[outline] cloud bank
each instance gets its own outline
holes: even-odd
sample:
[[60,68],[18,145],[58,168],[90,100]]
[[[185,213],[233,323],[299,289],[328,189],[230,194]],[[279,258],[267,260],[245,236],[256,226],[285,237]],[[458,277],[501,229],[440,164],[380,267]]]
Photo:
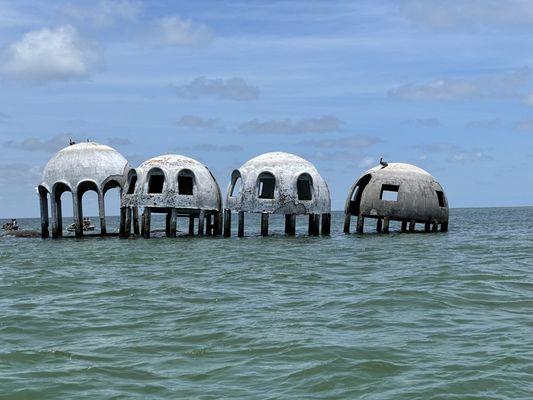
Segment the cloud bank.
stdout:
[[241,101],[250,101],[258,99],[260,93],[259,89],[248,84],[244,79],[236,77],[228,79],[211,79],[204,77],[197,77],[188,84],[180,86],[174,86],[176,96],[188,99],[211,98],[226,100]]
[[239,127],[240,134],[255,134],[259,135],[268,134],[279,134],[283,135],[311,133],[328,133],[341,131],[343,127],[343,122],[334,116],[328,115],[324,115],[317,118],[312,118],[297,120],[285,119],[260,121],[255,119],[242,123]]

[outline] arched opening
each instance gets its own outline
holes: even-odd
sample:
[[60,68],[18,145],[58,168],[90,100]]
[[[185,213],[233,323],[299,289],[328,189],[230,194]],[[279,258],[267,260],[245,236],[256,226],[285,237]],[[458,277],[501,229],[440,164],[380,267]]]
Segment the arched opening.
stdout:
[[128,183],[127,194],[134,194],[137,182],[137,172],[133,169],[129,171],[128,176]]
[[80,223],[84,232],[95,231],[95,222],[93,218],[98,218],[99,214],[99,195],[100,191],[97,184],[92,181],[83,181],[78,185],[77,192]]
[[240,173],[237,169],[232,172],[231,181],[230,194],[230,197],[234,197],[238,196],[241,192],[242,188],[242,178]]
[[[102,198],[100,206],[101,208],[100,215],[101,230],[105,225],[105,233],[110,232],[117,231],[119,224],[120,205],[122,188],[119,182],[114,180],[110,180],[104,184],[102,192]],[[131,169],[130,173],[133,172],[136,179],[136,171]],[[132,180],[129,181],[131,185]],[[111,216],[114,218],[109,218]]]
[[178,172],[178,195],[193,195],[194,179],[194,175],[192,171],[185,169]]
[[360,205],[362,197],[364,190],[370,181],[371,179],[371,175],[367,174],[360,179],[357,183],[352,193],[349,210],[351,214],[355,215],[359,215],[360,211]]
[[443,191],[436,191],[439,207],[447,207],[447,204],[445,196]]
[[148,172],[148,194],[159,194],[163,192],[163,189],[165,180],[165,176],[163,171],[159,168],[154,168]]
[[258,180],[258,197],[261,199],[274,199],[275,183],[276,183],[275,178],[270,172],[264,172],[259,175]]
[[39,184],[38,189],[40,204],[41,226],[41,236],[43,239],[49,237],[49,207],[48,203],[49,199],[48,197],[49,193],[47,189],[43,186]]
[[311,176],[307,173],[303,173],[298,177],[297,184],[297,188],[298,200],[312,200],[313,184]]
[[[72,192],[69,186],[62,182],[56,183],[52,189],[52,195],[53,201],[51,205],[52,222],[53,226],[53,237],[62,236],[63,232],[63,216],[67,217],[66,221],[69,225],[72,221],[73,209],[73,203]],[[70,194],[66,198],[62,195],[66,192]],[[62,206],[64,202],[65,206]]]

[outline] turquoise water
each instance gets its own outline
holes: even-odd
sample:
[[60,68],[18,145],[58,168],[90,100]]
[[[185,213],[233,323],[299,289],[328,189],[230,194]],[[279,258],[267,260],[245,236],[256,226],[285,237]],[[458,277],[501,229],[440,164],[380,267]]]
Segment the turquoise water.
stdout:
[[[533,208],[452,210],[450,232],[443,234],[342,235],[342,214],[334,213],[332,237],[258,237],[259,222],[247,220],[247,238],[194,238],[121,240],[116,238],[53,241],[36,239],[0,238],[0,399],[97,399],[238,398],[269,399],[288,398],[383,399],[532,399],[533,393]],[[24,227],[38,227],[38,220],[20,220]],[[282,225],[273,221],[270,227],[281,234]]]

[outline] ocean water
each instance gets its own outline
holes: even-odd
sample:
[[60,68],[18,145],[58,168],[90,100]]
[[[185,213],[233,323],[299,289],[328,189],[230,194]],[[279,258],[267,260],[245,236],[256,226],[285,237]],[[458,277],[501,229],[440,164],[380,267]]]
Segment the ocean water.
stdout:
[[[164,238],[125,240],[117,237],[55,240],[0,237],[0,399],[217,399],[221,398],[264,399],[533,399],[533,208],[452,209],[449,232],[433,234],[342,235],[342,213],[333,213],[332,237],[283,237],[281,220],[271,222],[272,237],[259,237],[259,220],[246,220],[247,238]],[[38,227],[38,220],[18,220],[24,228]],[[305,219],[297,220],[303,234]]]

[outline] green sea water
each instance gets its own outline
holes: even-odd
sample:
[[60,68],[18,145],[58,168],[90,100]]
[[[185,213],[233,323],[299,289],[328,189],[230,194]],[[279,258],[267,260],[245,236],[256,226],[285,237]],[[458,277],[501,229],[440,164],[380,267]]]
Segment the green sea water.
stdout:
[[[304,218],[298,220],[300,235],[285,238],[280,218],[271,222],[272,236],[259,238],[259,220],[246,219],[246,238],[162,238],[126,240],[115,237],[53,240],[0,237],[0,399],[8,399],[340,399],[533,399],[533,208],[451,210],[450,232],[433,234],[343,235],[341,213],[333,213],[332,237],[306,237]],[[24,228],[38,228],[39,220],[18,220]]]

